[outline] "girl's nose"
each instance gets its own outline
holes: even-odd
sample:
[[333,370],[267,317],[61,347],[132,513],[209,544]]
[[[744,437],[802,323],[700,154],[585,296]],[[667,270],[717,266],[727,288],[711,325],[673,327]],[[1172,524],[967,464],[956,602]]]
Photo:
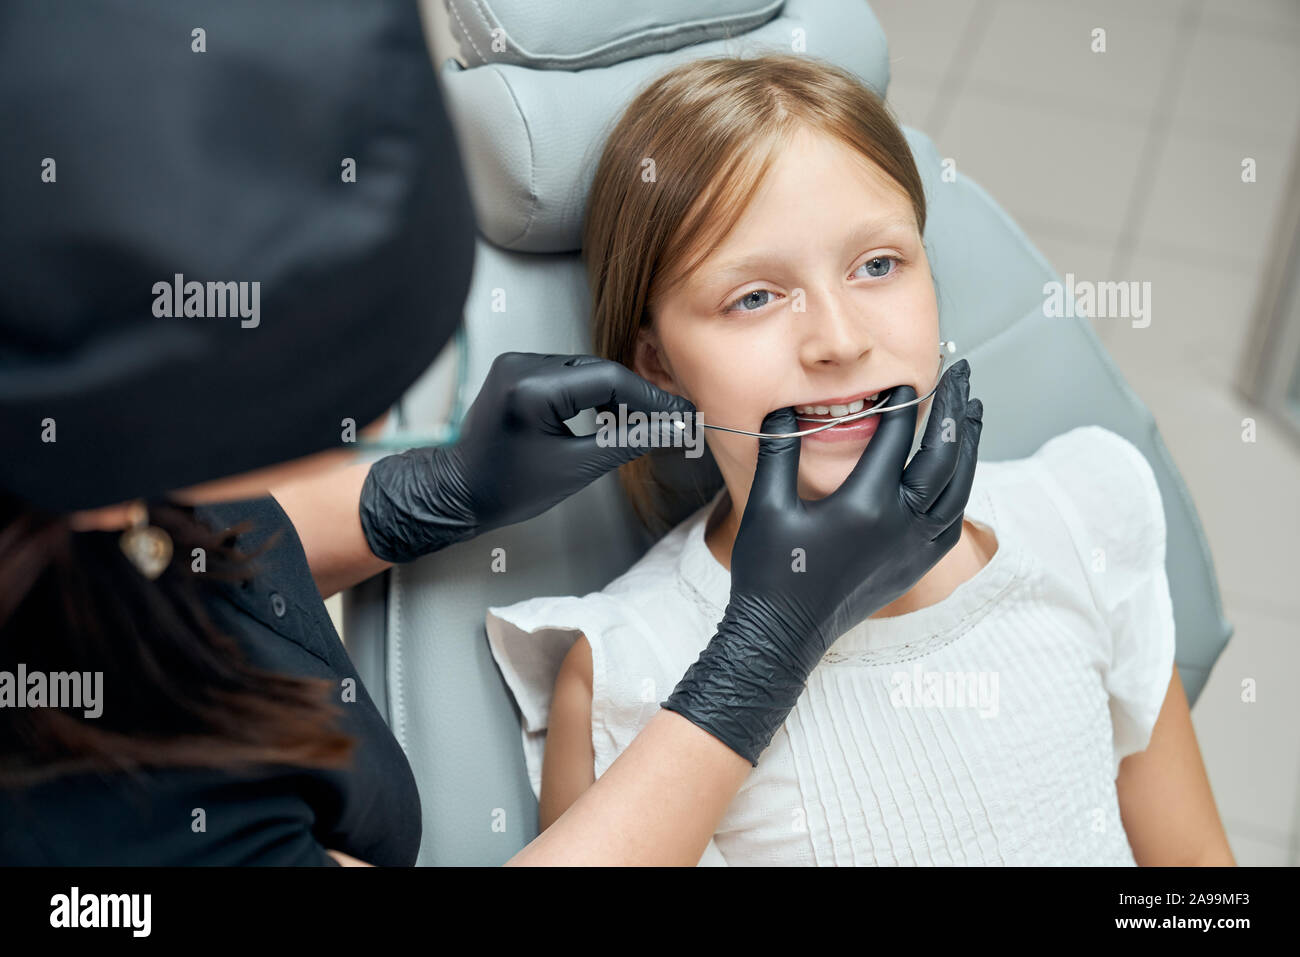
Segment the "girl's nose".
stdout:
[[856,362],[869,352],[874,343],[867,319],[859,314],[845,298],[832,293],[807,294],[805,300],[806,308],[804,312],[795,314],[796,333],[800,338],[801,359],[808,365],[847,364]]

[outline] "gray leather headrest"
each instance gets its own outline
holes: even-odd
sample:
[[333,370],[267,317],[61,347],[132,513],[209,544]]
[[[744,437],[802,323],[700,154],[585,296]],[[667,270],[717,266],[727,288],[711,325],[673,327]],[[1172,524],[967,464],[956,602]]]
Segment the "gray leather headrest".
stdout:
[[510,63],[536,69],[582,70],[669,51],[693,44],[745,33],[776,16],[784,0],[608,0],[584,3],[581,8],[541,3],[531,0],[447,0],[450,24],[468,67],[491,63]]
[[[450,59],[442,71],[447,107],[458,132],[480,231],[492,244],[522,252],[557,253],[578,251],[586,198],[606,136],[630,100],[655,77],[681,62],[717,55],[753,55],[774,50],[806,53],[851,71],[883,97],[890,77],[885,33],[864,0],[788,0],[783,4],[738,0],[639,0],[631,6],[647,10],[633,18],[624,4],[592,4],[561,18],[549,4],[532,6],[525,0],[448,0],[454,28],[458,18],[465,56],[487,56],[469,69]],[[505,51],[521,61],[532,58],[530,67],[496,59],[482,41],[486,24],[497,24],[511,39]],[[761,13],[769,18],[738,39],[725,38],[699,43],[692,40],[724,21],[732,32],[742,29],[743,17],[762,19]],[[563,69],[533,69],[533,65],[554,66],[565,56],[617,62],[576,71],[567,60]],[[642,54],[646,48],[670,52]],[[762,13],[780,6],[779,15]]]

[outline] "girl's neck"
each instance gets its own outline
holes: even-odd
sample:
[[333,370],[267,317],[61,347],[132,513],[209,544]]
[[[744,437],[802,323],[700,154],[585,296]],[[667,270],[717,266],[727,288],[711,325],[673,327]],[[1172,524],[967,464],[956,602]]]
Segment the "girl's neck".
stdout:
[[706,544],[716,560],[730,572],[731,554],[738,531],[743,508],[737,509],[734,504],[729,490],[723,494],[718,506],[720,514],[716,516],[712,514],[707,518],[705,537]]

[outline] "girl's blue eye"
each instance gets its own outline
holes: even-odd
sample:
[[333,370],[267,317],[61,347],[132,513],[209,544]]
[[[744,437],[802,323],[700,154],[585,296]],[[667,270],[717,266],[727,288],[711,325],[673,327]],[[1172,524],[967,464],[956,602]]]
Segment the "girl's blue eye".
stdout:
[[[746,293],[730,304],[727,311],[731,311],[738,304],[746,304],[742,307],[742,311],[753,311],[766,305],[771,301],[771,292],[765,289],[757,289]],[[752,297],[765,296],[769,298],[762,301],[757,301]]]
[[[731,303],[724,311],[728,312],[737,311],[737,306],[741,307],[738,311],[755,311],[770,303],[773,299],[773,294],[768,290],[760,288],[750,291]],[[878,256],[866,261],[858,269],[869,268],[868,275],[874,278],[882,278],[892,273],[903,261],[895,256]],[[886,267],[883,272],[878,271],[882,266]]]
[[865,262],[859,268],[878,266],[881,264],[890,264],[891,268],[887,269],[883,273],[875,272],[868,273],[875,278],[879,278],[892,272],[892,264],[897,262],[896,258],[891,256],[882,256],[880,257],[875,257]]

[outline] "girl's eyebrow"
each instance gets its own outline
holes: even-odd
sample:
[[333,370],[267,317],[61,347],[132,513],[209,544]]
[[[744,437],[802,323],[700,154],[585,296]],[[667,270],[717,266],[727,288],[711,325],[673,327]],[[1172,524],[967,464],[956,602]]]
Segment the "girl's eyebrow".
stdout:
[[[786,257],[776,254],[759,253],[726,262],[715,268],[711,268],[706,271],[707,281],[721,281],[737,274],[746,274],[757,268],[786,261]],[[857,245],[887,232],[911,232],[914,228],[914,222],[908,217],[888,217],[861,223],[847,238],[847,245]]]

